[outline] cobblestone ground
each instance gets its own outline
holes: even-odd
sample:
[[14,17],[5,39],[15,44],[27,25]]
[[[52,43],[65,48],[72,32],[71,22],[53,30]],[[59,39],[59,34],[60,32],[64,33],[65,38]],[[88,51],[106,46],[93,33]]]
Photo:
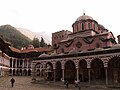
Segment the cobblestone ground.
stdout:
[[[17,76],[12,78],[15,78],[16,81],[14,87],[12,88],[10,83],[10,79],[13,77],[0,77],[0,90],[79,90],[79,89],[75,87],[72,85],[70,85],[68,89],[66,89],[66,87],[62,84],[63,85],[52,84],[48,83],[50,84],[43,84],[45,83],[41,84],[32,84],[31,81],[31,77],[23,77],[22,77]],[[104,87],[100,86],[91,86],[89,87],[81,87],[81,89],[80,90],[120,90],[120,89],[115,89],[107,88],[103,86]]]

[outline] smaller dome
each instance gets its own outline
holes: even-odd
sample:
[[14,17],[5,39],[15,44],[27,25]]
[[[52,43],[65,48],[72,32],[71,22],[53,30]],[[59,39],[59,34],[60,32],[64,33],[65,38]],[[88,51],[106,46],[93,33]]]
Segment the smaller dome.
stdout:
[[44,57],[48,57],[49,55],[44,53],[40,55],[39,58]]
[[99,28],[100,26],[102,29],[106,29],[105,28],[103,25],[99,24]]
[[93,18],[87,15],[85,15],[85,12],[82,16],[78,17],[76,21],[84,20],[88,20],[87,19],[93,20]]
[[74,54],[79,52],[74,49],[73,49],[71,50],[70,50],[68,54]]

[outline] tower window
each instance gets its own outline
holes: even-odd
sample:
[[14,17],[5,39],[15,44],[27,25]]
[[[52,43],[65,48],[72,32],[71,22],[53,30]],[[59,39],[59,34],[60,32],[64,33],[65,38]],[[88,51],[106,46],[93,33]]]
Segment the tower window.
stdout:
[[94,24],[94,30],[96,30],[96,24]]
[[61,47],[61,52],[64,53],[64,49],[62,48]]
[[78,25],[76,27],[78,32]]
[[88,29],[92,28],[90,27],[90,23],[88,23]]
[[83,22],[82,24],[82,30],[84,30],[85,29],[84,24]]

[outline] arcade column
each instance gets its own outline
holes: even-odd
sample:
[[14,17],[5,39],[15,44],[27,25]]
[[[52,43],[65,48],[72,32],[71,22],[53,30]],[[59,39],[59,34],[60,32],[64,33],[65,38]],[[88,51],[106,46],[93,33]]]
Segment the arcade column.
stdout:
[[56,81],[56,69],[54,69],[54,81]]
[[79,83],[79,68],[76,68],[77,72],[77,80]]
[[62,81],[64,82],[65,81],[64,78],[64,73],[65,69],[62,69]]

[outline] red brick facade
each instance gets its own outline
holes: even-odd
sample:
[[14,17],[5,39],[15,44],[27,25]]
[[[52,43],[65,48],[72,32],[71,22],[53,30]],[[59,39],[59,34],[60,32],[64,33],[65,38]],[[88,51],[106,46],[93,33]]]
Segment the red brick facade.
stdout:
[[73,24],[72,26],[73,28],[73,32],[71,32],[67,30],[66,31],[64,30],[56,32],[52,34],[52,45],[58,54],[61,53],[70,53],[68,52],[74,49],[75,51],[79,51],[79,52],[83,50],[94,50],[96,48],[105,48],[110,47],[116,44],[115,39],[112,33],[113,32],[108,32],[108,30],[103,26],[99,24],[98,23],[97,21],[93,20],[93,18],[84,14],[85,15],[80,16]]

